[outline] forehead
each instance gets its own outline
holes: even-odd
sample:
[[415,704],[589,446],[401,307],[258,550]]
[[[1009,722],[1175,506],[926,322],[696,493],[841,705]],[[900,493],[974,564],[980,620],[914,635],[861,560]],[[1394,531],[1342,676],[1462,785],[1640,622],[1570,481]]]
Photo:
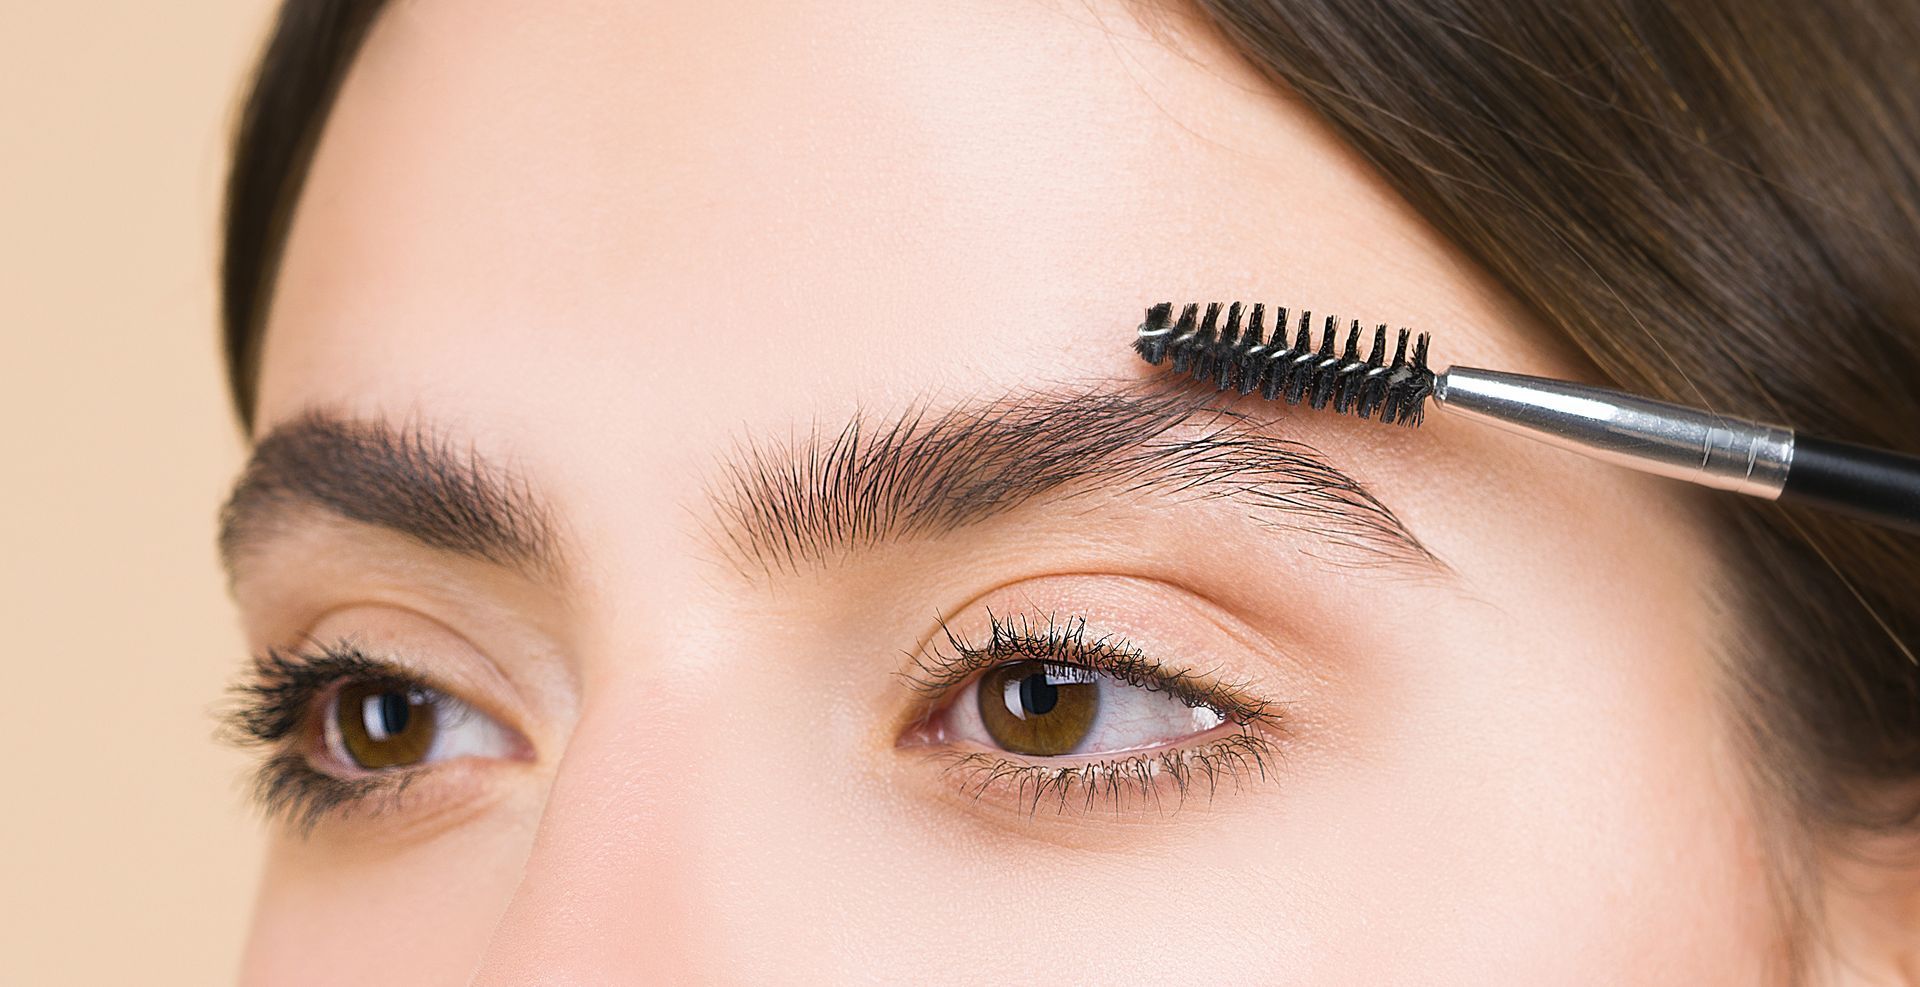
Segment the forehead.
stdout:
[[[314,402],[431,404],[499,422],[519,413],[548,421],[578,404],[627,399],[638,385],[684,409],[745,400],[772,415],[832,415],[822,395],[877,404],[988,378],[1132,374],[1124,342],[1143,305],[1163,299],[1257,298],[1413,322],[1489,324],[1491,303],[1429,234],[1325,133],[1189,20],[1110,4],[977,2],[687,5],[567,2],[537,5],[425,0],[394,5],[375,28],[328,123],[290,234],[264,352],[262,421],[268,424]],[[781,381],[816,381],[809,394],[774,393]],[[1453,354],[1474,340],[1456,333]]]

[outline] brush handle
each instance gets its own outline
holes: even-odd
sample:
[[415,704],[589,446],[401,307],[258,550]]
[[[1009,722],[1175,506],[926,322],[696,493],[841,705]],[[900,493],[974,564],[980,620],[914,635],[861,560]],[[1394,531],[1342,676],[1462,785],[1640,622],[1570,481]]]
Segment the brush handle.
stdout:
[[1801,435],[1795,437],[1789,472],[1780,497],[1782,502],[1810,505],[1911,532],[1920,533],[1920,458],[1880,449]]
[[1905,531],[1920,533],[1920,458],[1889,451],[1799,435],[1784,427],[1727,416],[1613,390],[1540,377],[1454,366],[1436,375],[1432,398],[1445,410],[1629,468],[1747,495],[1815,506]]
[[1436,375],[1432,399],[1450,414],[1476,420],[1630,469],[1767,499],[1777,499],[1787,478],[1794,434],[1787,429],[1594,386],[1513,373],[1456,366]]

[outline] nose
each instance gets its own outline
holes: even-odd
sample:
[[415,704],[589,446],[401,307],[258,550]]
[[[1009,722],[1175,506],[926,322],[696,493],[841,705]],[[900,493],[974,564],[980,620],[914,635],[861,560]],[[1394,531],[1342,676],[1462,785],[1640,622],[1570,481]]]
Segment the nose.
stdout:
[[684,855],[677,852],[684,813],[660,764],[669,763],[672,743],[664,724],[612,715],[616,702],[584,710],[556,773],[521,880],[496,928],[473,981],[477,985],[592,984],[615,982],[696,982],[706,978],[699,971],[696,940],[683,927],[694,894]]
[[[742,705],[763,712],[768,704],[735,695],[732,703],[697,694],[699,685],[664,685],[657,680],[626,685],[624,695],[604,692],[586,707],[561,758],[521,880],[493,934],[472,983],[487,985],[794,981],[832,975],[822,939],[804,919],[847,889],[822,832],[835,826],[809,798],[810,774],[800,759],[816,757],[809,736],[787,736],[778,716],[716,713]],[[714,675],[719,688],[739,689],[740,677]]]

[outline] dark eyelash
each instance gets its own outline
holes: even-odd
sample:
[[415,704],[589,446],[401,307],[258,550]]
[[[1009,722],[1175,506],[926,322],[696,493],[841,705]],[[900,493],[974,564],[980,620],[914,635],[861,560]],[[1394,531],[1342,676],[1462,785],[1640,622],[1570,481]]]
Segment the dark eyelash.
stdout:
[[342,680],[365,681],[388,679],[405,680],[405,676],[390,664],[369,657],[348,641],[307,652],[272,648],[254,657],[246,674],[229,690],[234,701],[222,717],[228,737],[238,744],[248,746],[278,743],[299,732],[305,724],[310,704],[322,689]]
[[1032,816],[1043,805],[1052,805],[1062,814],[1070,808],[1091,810],[1103,799],[1119,814],[1135,799],[1162,811],[1179,808],[1191,794],[1202,791],[1210,802],[1223,782],[1231,782],[1236,790],[1249,783],[1269,780],[1268,761],[1279,753],[1275,741],[1243,725],[1242,731],[1203,745],[1143,752],[1103,760],[1052,765],[1018,761],[1003,755],[979,751],[947,750],[929,752],[928,759],[946,763],[946,772],[965,793],[977,801],[997,785],[1011,790],[1012,799]]
[[244,747],[284,748],[266,758],[252,776],[252,798],[268,819],[283,819],[304,836],[329,814],[367,805],[374,797],[385,796],[375,811],[397,799],[419,771],[398,771],[353,778],[341,778],[315,769],[304,752],[290,746],[317,729],[312,706],[324,690],[343,683],[387,683],[407,689],[423,684],[391,663],[367,655],[351,642],[344,641],[306,651],[271,648],[254,658],[244,677],[229,690],[233,701],[222,715],[222,735],[231,743]]
[[396,806],[403,792],[418,775],[419,771],[396,772],[353,778],[341,778],[316,770],[302,753],[289,751],[271,756],[255,773],[252,786],[253,799],[266,819],[282,819],[301,837],[309,835],[320,822],[331,815],[365,808],[376,814]]
[[1165,693],[1191,706],[1209,706],[1231,722],[1244,726],[1273,721],[1278,716],[1269,703],[1250,695],[1241,686],[1189,669],[1172,667],[1151,657],[1115,635],[1088,638],[1083,617],[1061,619],[1050,613],[1037,619],[1024,615],[1003,618],[989,610],[990,633],[987,642],[977,645],[961,640],[943,620],[940,624],[947,647],[930,647],[914,657],[914,668],[907,676],[915,690],[928,697],[939,697],[980,671],[1014,660],[1036,660],[1087,668],[1138,688]]

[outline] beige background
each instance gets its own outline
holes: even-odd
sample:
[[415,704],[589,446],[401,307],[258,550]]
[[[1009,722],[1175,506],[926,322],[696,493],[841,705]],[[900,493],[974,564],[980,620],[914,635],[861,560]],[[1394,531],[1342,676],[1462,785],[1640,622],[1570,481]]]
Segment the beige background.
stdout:
[[260,829],[242,799],[243,758],[213,743],[211,710],[243,656],[211,549],[214,510],[242,452],[216,363],[215,276],[219,185],[240,82],[273,13],[269,0],[196,0],[185,3],[0,0],[0,478],[0,617],[4,617],[4,706],[0,734],[0,984],[217,984],[231,981],[256,868]]

